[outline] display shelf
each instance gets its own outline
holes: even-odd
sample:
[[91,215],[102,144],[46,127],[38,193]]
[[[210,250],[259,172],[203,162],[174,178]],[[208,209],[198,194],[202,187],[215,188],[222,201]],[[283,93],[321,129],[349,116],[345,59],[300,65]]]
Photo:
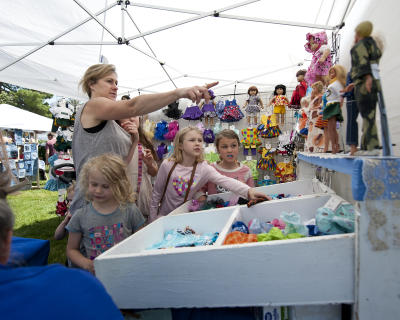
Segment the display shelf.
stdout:
[[[233,222],[240,218],[246,221],[255,217],[265,220],[279,216],[282,211],[297,211],[304,221],[314,216],[317,209],[325,204],[331,198],[330,194],[318,194],[261,203],[251,208],[241,206],[201,212],[167,216],[159,219],[96,258],[94,262],[96,274],[108,291],[119,308],[221,307],[226,306],[304,305],[332,303],[352,303],[354,299],[354,234],[313,237],[299,239],[234,245],[221,245]],[[217,242],[211,246],[177,248],[157,250],[144,250],[159,240],[167,229],[189,226],[198,232],[221,232]]]

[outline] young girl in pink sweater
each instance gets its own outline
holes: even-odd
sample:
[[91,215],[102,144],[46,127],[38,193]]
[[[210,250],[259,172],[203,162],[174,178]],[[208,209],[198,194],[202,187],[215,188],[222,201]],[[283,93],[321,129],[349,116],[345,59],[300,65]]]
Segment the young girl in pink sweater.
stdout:
[[259,198],[268,199],[266,195],[257,191],[247,185],[232,178],[227,177],[219,173],[210,165],[204,160],[203,147],[203,137],[201,131],[195,127],[187,127],[178,132],[174,140],[174,151],[172,156],[168,159],[164,160],[159,169],[153,192],[152,202],[150,209],[150,222],[158,218],[168,214],[183,203],[194,198],[196,195],[208,181],[214,183],[239,195],[244,198],[253,199]]

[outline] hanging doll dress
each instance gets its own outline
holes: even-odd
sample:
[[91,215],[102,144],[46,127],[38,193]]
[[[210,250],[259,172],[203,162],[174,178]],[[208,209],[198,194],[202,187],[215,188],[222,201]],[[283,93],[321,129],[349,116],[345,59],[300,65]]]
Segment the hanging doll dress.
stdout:
[[221,121],[226,122],[234,122],[238,121],[244,117],[243,113],[242,112],[237,104],[235,99],[231,100],[233,101],[226,100],[223,114],[221,118]]
[[202,110],[204,117],[213,118],[217,116],[215,107],[213,101],[211,101],[208,103],[203,105]]
[[272,138],[277,137],[281,134],[281,130],[277,124],[276,118],[276,114],[268,116],[264,115],[261,116],[261,123],[258,127],[257,129],[259,133],[262,138]]
[[203,114],[203,113],[197,105],[195,105],[193,106],[187,107],[183,115],[182,116],[183,119],[190,120],[198,120],[202,118]]
[[255,95],[253,96],[249,96],[249,99],[247,100],[248,104],[245,110],[248,114],[255,114],[259,112],[260,112],[260,105],[259,107],[260,100],[259,96]]

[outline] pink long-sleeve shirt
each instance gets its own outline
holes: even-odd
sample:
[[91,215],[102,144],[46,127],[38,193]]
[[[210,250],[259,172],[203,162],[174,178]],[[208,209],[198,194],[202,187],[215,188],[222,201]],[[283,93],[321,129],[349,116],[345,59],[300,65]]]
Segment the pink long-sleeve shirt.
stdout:
[[[176,166],[170,178],[162,204],[158,215],[157,216],[158,205],[161,198],[168,175],[168,174],[174,163],[174,161],[164,160],[159,169],[155,184],[153,190],[153,195],[150,210],[150,220],[154,220],[160,216],[166,215],[181,205],[184,200],[186,190],[189,182],[193,167],[186,167],[180,164]],[[188,200],[191,200],[196,193],[209,181],[233,192],[244,198],[248,197],[249,186],[239,181],[220,174],[210,165],[205,161],[198,163],[191,188],[188,196]]]

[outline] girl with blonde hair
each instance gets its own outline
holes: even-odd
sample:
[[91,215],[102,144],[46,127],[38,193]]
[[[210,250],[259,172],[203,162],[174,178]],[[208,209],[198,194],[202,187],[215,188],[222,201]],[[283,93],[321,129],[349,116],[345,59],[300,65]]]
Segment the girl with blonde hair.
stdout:
[[209,181],[219,185],[245,198],[252,199],[260,198],[265,199],[270,199],[264,194],[256,191],[247,185],[232,178],[227,177],[219,173],[210,165],[204,160],[203,145],[203,136],[201,131],[196,127],[187,127],[177,132],[174,141],[174,149],[173,153],[169,159],[164,160],[159,169],[153,192],[153,197],[150,209],[150,220],[154,220],[169,213],[188,200],[194,199],[198,194],[204,185]]
[[81,188],[89,204],[77,210],[72,217],[66,228],[69,232],[67,248],[67,256],[74,265],[94,273],[94,268],[93,261],[97,256],[110,248],[138,230],[144,223],[144,218],[134,203],[134,197],[131,185],[126,172],[126,166],[123,160],[119,156],[111,154],[106,154],[93,158],[86,162],[82,169],[80,178]]

